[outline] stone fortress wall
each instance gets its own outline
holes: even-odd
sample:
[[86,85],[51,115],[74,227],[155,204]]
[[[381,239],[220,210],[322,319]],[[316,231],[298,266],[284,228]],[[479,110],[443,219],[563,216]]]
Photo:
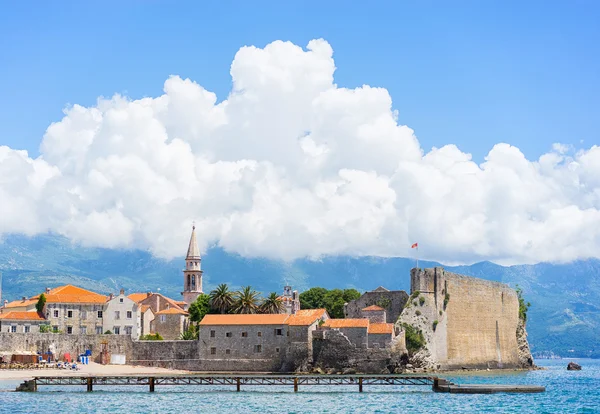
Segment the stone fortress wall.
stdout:
[[[435,368],[446,369],[465,368],[514,368],[521,367],[518,352],[517,335],[519,303],[515,290],[504,284],[460,275],[448,272],[440,267],[429,269],[411,269],[411,298],[400,318],[400,323],[406,322],[422,330],[428,342],[427,347]],[[422,297],[425,301],[421,306]]]

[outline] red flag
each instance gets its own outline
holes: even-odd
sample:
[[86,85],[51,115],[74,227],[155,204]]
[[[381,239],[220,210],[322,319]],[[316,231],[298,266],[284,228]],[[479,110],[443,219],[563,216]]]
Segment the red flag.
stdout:
[[411,248],[418,248],[418,243],[413,243],[415,244],[412,244]]

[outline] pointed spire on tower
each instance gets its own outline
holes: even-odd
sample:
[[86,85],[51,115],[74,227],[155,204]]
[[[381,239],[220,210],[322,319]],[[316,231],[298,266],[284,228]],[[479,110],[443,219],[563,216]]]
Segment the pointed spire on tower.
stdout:
[[194,222],[192,229],[192,231],[188,249],[186,259],[196,259],[200,258],[200,254],[197,242],[195,230],[195,224]]

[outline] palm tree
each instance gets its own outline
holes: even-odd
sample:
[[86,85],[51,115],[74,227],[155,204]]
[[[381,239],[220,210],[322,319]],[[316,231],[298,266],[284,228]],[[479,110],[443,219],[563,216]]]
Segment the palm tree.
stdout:
[[268,314],[276,314],[283,313],[284,309],[283,303],[275,292],[272,292],[268,297],[264,299],[260,306],[260,312]]
[[235,293],[234,297],[235,301],[233,311],[233,313],[242,314],[251,314],[256,313],[259,309],[258,302],[259,304],[259,293],[253,290],[250,286],[246,286],[239,291]]
[[210,292],[210,304],[211,308],[218,311],[222,314],[228,313],[232,308],[234,303],[233,292],[229,291],[227,284],[219,284],[217,288]]

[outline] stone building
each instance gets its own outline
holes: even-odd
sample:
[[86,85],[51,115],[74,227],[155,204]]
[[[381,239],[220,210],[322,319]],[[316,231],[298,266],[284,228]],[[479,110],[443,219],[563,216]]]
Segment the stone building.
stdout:
[[363,313],[363,309],[373,305],[383,308],[386,312],[386,323],[395,323],[405,306],[408,300],[408,294],[404,291],[391,291],[381,286],[372,291],[366,292],[358,299],[348,302],[344,307],[344,316],[347,318],[360,318],[364,317]]
[[323,328],[336,330],[340,332],[357,348],[368,348],[368,337],[369,319],[328,319],[322,326]]
[[289,340],[289,328],[286,322],[289,315],[285,314],[243,314],[239,315],[206,315],[200,323],[200,358],[205,359],[256,359],[267,360],[279,359],[287,347]]
[[131,336],[137,339],[141,333],[141,325],[139,309],[140,307],[137,303],[125,295],[124,290],[121,290],[118,296],[110,295],[105,305],[103,317],[103,328],[104,332],[109,331],[116,335],[122,334]]
[[368,319],[372,323],[386,323],[386,313],[385,309],[379,306],[375,305],[370,306],[362,309],[361,312],[362,317]]
[[[44,313],[53,331],[62,332],[68,334],[103,334],[104,316],[105,307],[108,297],[70,284],[52,289],[47,288],[45,292],[46,301]],[[37,301],[40,295],[31,298]]]
[[0,332],[15,333],[40,333],[40,325],[46,325],[46,320],[43,314],[35,311],[11,311],[0,314]]
[[129,295],[128,298],[137,303],[142,310],[142,314],[140,322],[140,335],[157,334],[161,335],[165,339],[178,339],[187,328],[187,313],[179,302],[158,293],[146,292],[148,293],[134,293]]
[[17,312],[27,312],[35,310],[38,299],[33,299],[22,297],[22,299],[9,302],[5,299],[4,304],[0,310],[0,314],[10,312],[12,311]]
[[180,308],[171,307],[157,312],[155,315],[154,319],[150,324],[150,331],[153,333],[158,333],[164,340],[175,340],[180,339],[181,335],[187,329],[188,317],[188,313]]

